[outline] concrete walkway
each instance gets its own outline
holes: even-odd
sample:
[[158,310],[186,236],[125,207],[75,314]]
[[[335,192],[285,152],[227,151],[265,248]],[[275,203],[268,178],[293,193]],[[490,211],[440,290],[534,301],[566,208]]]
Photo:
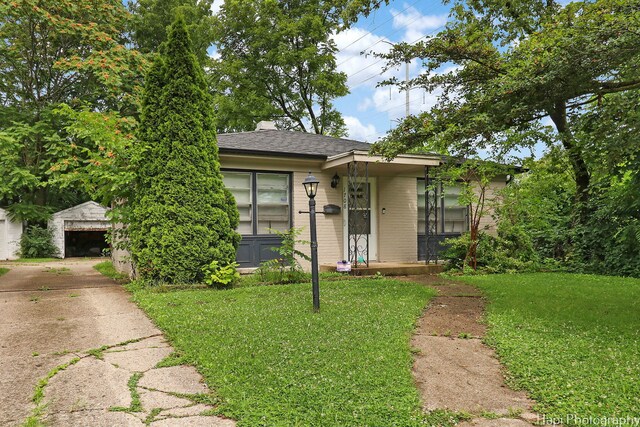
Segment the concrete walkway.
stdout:
[[473,420],[462,423],[458,427],[530,427],[540,418],[531,410],[535,403],[522,391],[514,391],[505,384],[502,367],[493,349],[481,342],[486,330],[484,319],[485,300],[479,290],[467,284],[445,280],[436,276],[415,276],[402,279],[428,285],[438,291],[438,296],[432,299],[419,323],[411,343],[412,347],[419,350],[414,357],[413,375],[420,392],[425,411],[444,410],[472,414]]
[[129,296],[118,284],[96,272],[93,267],[100,259],[88,260],[70,260],[33,264],[0,263],[0,267],[8,267],[11,271],[0,278],[0,425],[19,426],[29,417],[53,426],[143,426],[146,422],[153,426],[235,426],[233,421],[208,415],[214,408],[210,393],[193,367],[180,366],[154,367],[173,351],[160,332],[136,306],[129,301]]

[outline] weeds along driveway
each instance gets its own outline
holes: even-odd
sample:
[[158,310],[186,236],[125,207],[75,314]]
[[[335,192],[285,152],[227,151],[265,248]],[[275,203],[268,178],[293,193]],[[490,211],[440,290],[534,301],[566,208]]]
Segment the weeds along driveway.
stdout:
[[[171,353],[172,349],[142,311],[129,301],[129,294],[114,281],[96,272],[93,267],[100,259],[59,261],[33,264],[3,263],[11,270],[0,278],[0,425],[20,425],[30,416],[53,425],[144,425],[142,420],[148,417],[139,404],[135,407],[129,384],[133,376],[142,384],[147,380],[149,388],[186,393],[207,393],[193,368],[177,367],[166,371],[154,369],[155,364]],[[182,414],[193,415],[183,407],[193,406],[193,401],[176,399],[161,395],[148,406],[181,408]],[[37,384],[55,369],[70,362],[71,366],[51,377],[45,388]],[[172,384],[171,377],[177,368],[187,370],[180,374],[182,384]],[[33,402],[34,392],[41,388],[44,394]],[[86,351],[99,348],[103,350],[90,356]],[[147,390],[142,390],[135,393],[139,398]],[[210,420],[208,425],[223,425]],[[128,341],[138,341],[124,345]]]

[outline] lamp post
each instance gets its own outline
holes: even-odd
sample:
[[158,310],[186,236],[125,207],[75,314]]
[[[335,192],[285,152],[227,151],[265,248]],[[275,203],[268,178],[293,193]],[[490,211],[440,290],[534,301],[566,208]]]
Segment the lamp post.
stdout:
[[310,173],[303,182],[306,193],[309,198],[310,229],[311,245],[311,258],[312,280],[313,306],[315,312],[318,312],[320,307],[319,292],[318,263],[317,246],[316,213],[316,203],[315,198],[319,184],[319,180]]

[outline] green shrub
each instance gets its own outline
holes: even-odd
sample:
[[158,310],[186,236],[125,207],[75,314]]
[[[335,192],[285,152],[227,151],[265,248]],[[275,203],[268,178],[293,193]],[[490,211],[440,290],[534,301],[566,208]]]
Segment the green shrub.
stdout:
[[310,261],[310,257],[304,253],[296,249],[296,244],[309,244],[308,241],[297,239],[302,232],[302,228],[292,228],[286,232],[282,232],[277,230],[270,230],[282,238],[282,243],[279,247],[271,249],[279,254],[278,258],[263,262],[257,270],[256,274],[261,282],[277,284],[296,283],[306,280],[307,276],[303,270],[298,259],[299,258]]
[[217,260],[213,260],[204,270],[204,281],[207,285],[215,287],[227,287],[232,285],[240,279],[240,275],[237,271],[238,263],[231,263],[226,265],[222,265]]
[[[542,265],[539,260],[538,255],[533,248],[533,244],[528,234],[519,227],[498,228],[498,236],[493,236],[486,233],[480,233],[477,254],[477,260],[478,272],[487,273],[509,273],[539,270]],[[441,244],[447,248],[442,252],[442,256],[447,262],[447,269],[461,271],[465,273],[474,273],[475,271],[465,264],[465,260],[469,246],[471,242],[469,233],[465,233],[459,237],[447,239]]]
[[203,71],[192,51],[192,46],[183,17],[179,16],[169,30],[168,39],[159,57],[154,58],[153,65],[146,78],[138,137],[132,157],[133,169],[136,173],[135,186],[127,202],[130,206],[127,231],[130,250],[138,275],[148,283],[201,283],[204,279],[204,268],[214,260],[225,266],[234,263],[240,235],[234,231],[238,224],[238,213],[235,200],[223,183],[215,134],[214,106],[206,84]]
[[43,258],[58,257],[59,255],[57,247],[53,243],[53,236],[51,230],[35,225],[30,225],[21,236],[20,245],[20,256],[24,258]]

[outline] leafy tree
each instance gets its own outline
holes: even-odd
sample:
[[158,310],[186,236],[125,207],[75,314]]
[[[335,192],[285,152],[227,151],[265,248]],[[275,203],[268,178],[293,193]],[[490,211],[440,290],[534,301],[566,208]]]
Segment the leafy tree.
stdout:
[[161,44],[167,40],[168,28],[173,21],[176,15],[180,14],[184,16],[193,45],[193,50],[199,61],[203,66],[207,65],[209,59],[207,51],[214,41],[211,9],[213,0],[138,0],[129,3],[129,7],[133,15],[131,26],[132,30],[132,39],[137,49],[144,54],[157,53]]
[[238,224],[238,213],[234,199],[224,187],[221,175],[215,133],[212,100],[207,92],[203,71],[193,53],[184,18],[179,15],[169,31],[168,39],[161,56],[155,59],[146,81],[142,106],[142,115],[132,161],[136,175],[135,190],[127,202],[129,209],[128,235],[132,257],[140,277],[155,282],[191,283],[203,279],[203,268],[215,260],[223,267],[234,263],[239,236],[234,230]]
[[112,111],[98,112],[87,109],[74,109],[64,103],[52,111],[59,117],[59,130],[64,133],[67,144],[62,146],[47,173],[49,186],[54,186],[62,191],[79,191],[105,206],[110,206],[118,201],[129,197],[134,176],[131,163],[132,147],[135,140],[134,132],[137,122],[133,117],[123,117]]
[[469,211],[469,235],[462,239],[466,247],[466,251],[463,261],[463,266],[468,266],[474,270],[478,268],[478,249],[482,232],[481,221],[489,213],[489,208],[493,208],[496,203],[496,195],[491,193],[491,188],[497,178],[505,176],[509,173],[513,173],[512,169],[497,163],[479,160],[467,159],[461,161],[452,157],[439,168],[437,181],[442,182],[446,185],[460,187],[461,191],[457,202],[462,206],[467,206]]
[[[336,71],[336,47],[330,35],[339,28],[341,20],[334,2],[317,0],[287,1],[259,0],[226,0],[215,20],[216,42],[220,57],[215,63],[212,78],[219,106],[219,130],[252,130],[256,121],[275,118],[280,128],[338,136],[343,136],[347,130],[341,115],[334,107],[332,101],[336,98],[347,94],[346,75]],[[238,115],[249,118],[245,120],[235,119]]]
[[589,206],[590,215],[587,222],[571,229],[571,251],[568,261],[573,269],[602,273],[640,276],[640,182],[640,146],[637,139],[640,134],[640,113],[637,108],[640,98],[639,90],[607,95],[599,102],[587,108],[576,124],[575,136],[585,148],[586,160],[591,172],[591,198]]
[[[431,149],[464,155],[486,151],[500,156],[514,148],[528,147],[540,140],[559,143],[567,153],[576,185],[576,199],[579,203],[579,222],[586,223],[592,173],[586,160],[588,148],[576,137],[576,121],[584,114],[586,106],[596,104],[612,94],[639,90],[640,86],[640,46],[637,29],[640,24],[639,0],[613,0],[579,1],[562,6],[556,0],[499,0],[469,1],[456,0],[452,2],[451,18],[445,29],[435,36],[413,45],[399,43],[387,57],[391,67],[417,57],[424,62],[425,72],[411,82],[411,86],[422,86],[429,90],[441,87],[443,91],[436,106],[427,112],[407,119],[376,149],[389,157],[425,143]],[[540,124],[540,119],[550,117],[556,131],[550,135]]]
[[[5,177],[0,184],[0,204],[7,207],[13,216],[33,222],[44,222],[52,211],[86,200],[89,196],[81,189],[59,187],[51,176],[67,161],[66,167],[77,158],[77,151],[89,148],[69,139],[64,126],[70,120],[61,113],[87,109],[99,114],[109,109],[128,115],[136,109],[136,92],[144,65],[143,59],[137,52],[127,49],[126,28],[129,15],[119,0],[97,0],[87,3],[64,0],[53,2],[41,0],[17,0],[0,4],[0,141],[0,174]],[[71,109],[59,110],[61,105],[67,105]]]
[[570,250],[571,230],[571,217],[573,205],[573,196],[575,192],[575,183],[573,179],[570,164],[565,152],[555,148],[545,155],[542,159],[528,164],[529,169],[526,173],[516,176],[512,182],[503,190],[497,212],[498,227],[502,229],[507,228],[521,228],[529,235],[538,254],[541,259],[555,259],[564,262]]
[[[640,276],[640,203],[637,196],[637,170],[624,170],[619,173],[594,174],[589,207],[590,214],[585,224],[576,224],[572,221],[573,195],[575,191],[575,183],[571,178],[571,171],[566,154],[555,149],[540,160],[530,164],[530,171],[518,177],[505,190],[502,204],[498,211],[498,230],[517,230],[529,236],[539,260],[551,261],[573,271],[604,274]],[[601,158],[599,166],[591,165],[594,171],[605,168],[606,158]],[[616,163],[616,168],[623,166]]]

